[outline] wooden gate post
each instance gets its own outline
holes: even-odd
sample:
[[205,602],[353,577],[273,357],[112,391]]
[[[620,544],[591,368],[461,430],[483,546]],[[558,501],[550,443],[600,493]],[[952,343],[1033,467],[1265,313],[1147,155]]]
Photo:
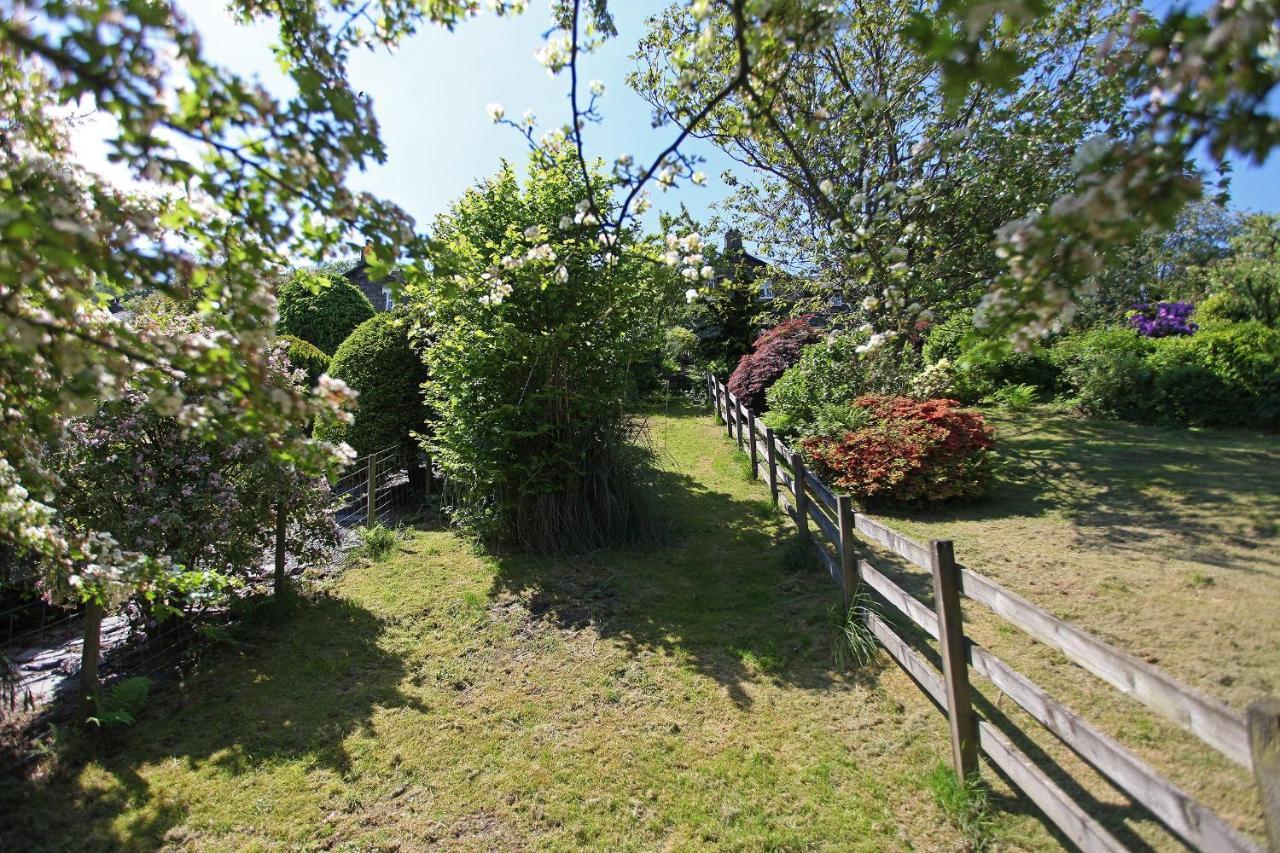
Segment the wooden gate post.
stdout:
[[856,596],[858,584],[856,542],[854,535],[855,523],[855,515],[851,495],[838,495],[837,500],[837,518],[840,536],[839,548],[840,552],[842,576],[842,588],[846,612],[853,606]]
[[965,781],[978,772],[977,729],[972,707],[959,587],[960,573],[954,561],[953,543],[948,540],[931,540],[930,557],[945,683],[953,757],[953,765],[958,778]]
[[79,682],[79,695],[78,718],[81,723],[87,722],[95,712],[98,693],[98,666],[100,650],[100,637],[103,612],[101,605],[91,599],[86,604],[84,614],[84,632]]
[[751,410],[747,407],[746,411],[747,433],[747,440],[751,467],[753,480],[759,479],[759,470],[758,453],[756,441],[755,421],[755,417]]
[[282,600],[286,592],[286,576],[285,572],[286,554],[287,511],[284,501],[279,501],[276,506],[275,550],[274,573],[274,594],[277,601]]
[[809,536],[808,498],[805,486],[805,468],[802,456],[799,452],[793,451],[791,455],[792,472],[794,479],[793,483],[796,502],[796,522],[801,538],[807,540]]
[[778,475],[775,448],[775,439],[772,429],[766,426],[765,430],[766,452],[766,458],[768,469],[768,482],[772,499],[775,505],[778,503],[779,496],[778,489]]
[[1247,708],[1247,719],[1254,776],[1258,787],[1270,849],[1274,851],[1280,850],[1280,698],[1273,697],[1254,702]]
[[377,453],[371,453],[367,465],[366,527],[373,527],[377,522],[376,504],[377,490]]

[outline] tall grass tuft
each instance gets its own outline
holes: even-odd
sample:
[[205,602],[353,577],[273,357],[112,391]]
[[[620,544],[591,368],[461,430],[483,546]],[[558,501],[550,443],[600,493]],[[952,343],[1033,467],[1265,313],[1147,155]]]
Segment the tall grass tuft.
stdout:
[[383,562],[395,551],[398,541],[403,537],[398,529],[389,528],[379,524],[357,528],[365,556],[375,562]]
[[991,845],[992,819],[986,785],[976,772],[967,779],[960,779],[950,766],[940,762],[926,776],[925,781],[936,803],[951,824],[965,839],[968,849],[978,851],[987,849]]
[[829,610],[829,617],[833,663],[841,671],[861,669],[867,666],[875,659],[879,646],[867,623],[867,614],[871,612],[872,605],[869,597],[863,589],[855,591],[851,605],[847,609],[841,601],[833,604]]

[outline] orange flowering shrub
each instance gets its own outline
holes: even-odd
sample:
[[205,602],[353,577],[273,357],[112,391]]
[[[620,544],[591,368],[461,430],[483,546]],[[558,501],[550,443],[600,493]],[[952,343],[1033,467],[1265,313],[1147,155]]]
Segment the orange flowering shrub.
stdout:
[[918,502],[927,503],[977,497],[985,491],[990,478],[994,434],[979,412],[961,408],[957,401],[946,399],[917,400],[912,398],[869,395],[857,399],[854,404],[870,413],[874,421],[866,427],[837,436],[810,436],[799,441],[816,474],[837,489],[863,499],[901,503]]

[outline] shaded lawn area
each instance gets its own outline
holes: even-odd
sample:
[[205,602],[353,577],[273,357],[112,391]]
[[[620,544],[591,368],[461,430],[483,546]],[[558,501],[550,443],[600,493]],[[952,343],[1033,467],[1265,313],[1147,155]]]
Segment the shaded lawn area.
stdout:
[[[877,514],[914,539],[953,538],[957,561],[985,574],[1041,606],[1242,712],[1251,701],[1280,691],[1280,437],[1243,431],[1168,429],[1033,413],[1019,415],[992,413],[1003,461],[1000,479],[988,499],[971,505],[926,511],[882,511]],[[1260,808],[1250,774],[1097,679],[1031,640],[972,602],[965,607],[969,632],[1240,827],[1261,834]],[[1080,780],[1097,779],[1047,735],[1038,741]],[[930,579],[897,561],[898,577],[921,598],[931,602]],[[981,680],[992,710],[997,704],[1015,720],[1026,721]],[[1124,799],[1109,794],[1101,800],[1122,808]],[[1157,836],[1140,828],[1139,834],[1153,843]]]
[[[669,546],[556,559],[487,556],[447,530],[414,530],[389,562],[351,568],[326,595],[309,598],[286,621],[257,626],[182,686],[163,685],[134,729],[91,737],[71,737],[26,780],[0,782],[0,844],[4,849],[327,848],[705,848],[958,849],[963,842],[932,801],[924,777],[949,754],[943,721],[909,679],[884,661],[853,677],[832,671],[828,612],[839,593],[826,577],[803,563],[762,484],[747,482],[722,434],[701,411],[682,409],[650,417],[651,437],[663,458],[662,497],[675,529]],[[997,786],[991,836],[1021,848],[1050,848],[1056,842],[1024,805]]]

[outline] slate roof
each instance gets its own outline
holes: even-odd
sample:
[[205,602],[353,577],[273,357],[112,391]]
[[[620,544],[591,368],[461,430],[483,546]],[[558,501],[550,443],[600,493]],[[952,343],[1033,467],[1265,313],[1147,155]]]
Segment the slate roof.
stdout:
[[360,289],[371,302],[376,311],[380,312],[389,310],[388,297],[384,287],[388,287],[392,283],[402,283],[402,276],[398,270],[394,271],[387,277],[374,281],[370,280],[368,272],[369,266],[362,258],[351,270],[344,274],[345,278]]

